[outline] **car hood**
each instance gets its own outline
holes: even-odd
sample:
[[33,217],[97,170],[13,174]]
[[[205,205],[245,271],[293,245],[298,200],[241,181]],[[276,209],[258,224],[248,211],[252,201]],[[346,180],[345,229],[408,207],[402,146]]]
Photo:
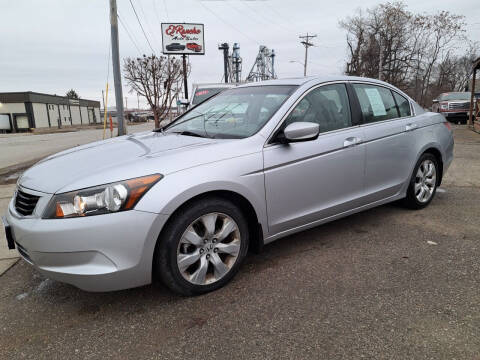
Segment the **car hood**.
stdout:
[[[64,192],[156,173],[165,174],[201,164],[203,159],[210,157],[208,161],[214,161],[220,157],[218,151],[208,152],[208,156],[198,156],[200,149],[231,142],[233,140],[221,140],[162,133],[147,132],[100,141],[76,147],[50,156],[42,160],[26,171],[19,180],[19,184],[23,187],[47,193]],[[223,152],[224,156],[228,156],[228,152]]]

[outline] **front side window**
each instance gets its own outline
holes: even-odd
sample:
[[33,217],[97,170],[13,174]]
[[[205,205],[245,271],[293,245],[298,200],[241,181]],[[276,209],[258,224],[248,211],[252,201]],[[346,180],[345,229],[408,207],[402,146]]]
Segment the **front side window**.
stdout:
[[231,89],[223,91],[218,95],[202,103],[176,120],[165,129],[166,133],[182,133],[187,135],[217,138],[244,138],[253,135],[264,126],[297,87],[293,85],[280,85],[278,86],[255,86]]
[[352,84],[359,101],[364,121],[364,123],[369,123],[387,120],[400,117],[391,91],[388,89],[383,87],[366,84]]
[[325,132],[335,130],[352,126],[348,95],[344,84],[333,84],[319,87],[313,90],[302,99],[288,116],[283,126],[283,128],[294,122],[313,122],[319,124],[320,132]]
[[406,98],[400,95],[395,92],[393,92],[394,97],[399,111],[400,117],[406,117],[411,115],[410,103],[409,102]]

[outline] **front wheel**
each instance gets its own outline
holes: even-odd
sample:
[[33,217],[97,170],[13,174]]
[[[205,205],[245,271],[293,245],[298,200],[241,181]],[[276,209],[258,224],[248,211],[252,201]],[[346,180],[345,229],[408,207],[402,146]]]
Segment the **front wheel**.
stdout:
[[421,156],[416,165],[407,191],[407,195],[403,202],[407,207],[414,209],[421,209],[427,206],[432,200],[436,192],[438,176],[439,176],[438,165],[436,157],[429,153],[426,153]]
[[154,269],[165,284],[175,292],[185,295],[197,295],[218,289],[227,283],[237,272],[246,255],[248,248],[248,225],[241,211],[229,201],[219,198],[211,198],[196,202],[178,212],[167,225],[161,239],[158,240],[155,256]]

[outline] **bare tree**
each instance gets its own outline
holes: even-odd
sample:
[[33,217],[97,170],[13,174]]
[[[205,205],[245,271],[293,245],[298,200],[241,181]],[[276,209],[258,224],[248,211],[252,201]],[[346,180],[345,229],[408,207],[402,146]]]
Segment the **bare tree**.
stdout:
[[125,58],[123,68],[124,76],[130,88],[130,92],[138,94],[146,98],[149,105],[154,114],[155,124],[156,128],[160,127],[160,119],[170,111],[175,97],[182,89],[175,86],[183,76],[183,68],[181,60],[174,57],[157,56],[153,55],[149,56],[145,56],[138,58]]
[[464,17],[444,11],[433,14],[415,14],[409,11],[403,2],[387,2],[364,11],[358,10],[354,16],[347,18],[339,23],[340,27],[346,30],[348,58],[346,64],[346,74],[369,77],[379,77],[407,92],[421,104],[425,106],[429,104],[438,89],[448,87],[452,90],[464,87],[469,75],[462,68],[462,60],[467,64],[470,58],[478,52],[478,47],[466,55],[468,59],[462,55],[458,55],[460,49],[465,49],[467,42],[464,33],[465,29]]
[[77,93],[74,89],[70,89],[66,94],[66,97],[72,99],[79,99],[79,95]]

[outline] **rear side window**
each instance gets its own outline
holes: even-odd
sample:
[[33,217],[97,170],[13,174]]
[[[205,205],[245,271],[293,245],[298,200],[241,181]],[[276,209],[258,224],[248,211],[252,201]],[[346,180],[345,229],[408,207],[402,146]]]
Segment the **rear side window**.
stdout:
[[400,117],[406,117],[411,115],[410,103],[409,102],[406,98],[400,95],[395,92],[393,92],[394,97],[400,114]]
[[320,128],[320,132],[325,132],[352,126],[350,109],[345,84],[333,84],[319,87],[313,90],[303,98],[289,115],[284,124],[284,127],[295,122],[311,122],[318,123]]
[[353,84],[353,87],[359,100],[363,116],[364,122],[369,123],[387,120],[400,117],[392,94],[392,92],[388,89],[383,87],[365,84]]

